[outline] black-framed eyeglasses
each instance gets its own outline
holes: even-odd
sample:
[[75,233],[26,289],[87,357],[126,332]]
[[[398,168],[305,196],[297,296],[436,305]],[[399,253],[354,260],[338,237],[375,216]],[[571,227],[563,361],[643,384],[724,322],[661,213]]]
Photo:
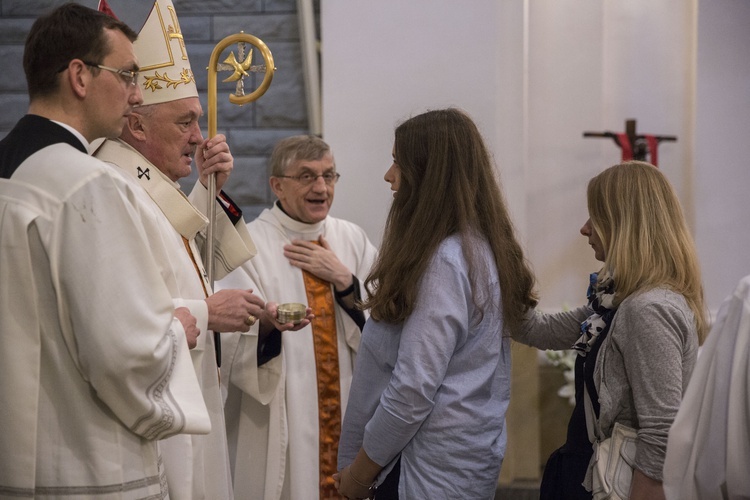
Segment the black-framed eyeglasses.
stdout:
[[339,179],[341,175],[335,172],[329,172],[322,174],[314,174],[309,172],[305,172],[296,176],[286,176],[282,175],[276,177],[292,179],[295,180],[303,185],[308,185],[312,184],[317,181],[318,177],[322,177],[326,185],[334,185]]
[[94,67],[114,73],[120,76],[125,82],[128,85],[137,86],[137,79],[139,72],[132,70],[127,70],[114,68],[103,65],[82,60],[85,65],[92,67]]

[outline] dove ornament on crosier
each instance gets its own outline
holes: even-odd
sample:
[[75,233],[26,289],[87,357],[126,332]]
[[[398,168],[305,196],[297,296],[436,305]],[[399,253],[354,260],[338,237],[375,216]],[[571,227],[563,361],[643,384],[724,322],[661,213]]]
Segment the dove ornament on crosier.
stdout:
[[[231,103],[242,106],[256,100],[264,94],[269,88],[276,69],[271,51],[263,41],[256,37],[242,32],[230,35],[221,40],[214,48],[209,60],[208,71],[208,136],[213,137],[217,132],[217,76],[219,71],[233,71],[223,82],[237,81],[235,92],[228,95]],[[213,286],[214,278],[214,230],[216,215],[216,203],[209,203],[207,209],[207,215],[209,222],[207,230],[204,262],[207,263],[206,270],[209,283]],[[264,77],[260,85],[251,94],[244,94],[244,78],[248,76],[250,72],[264,72]],[[257,66],[252,65],[253,49],[245,56],[245,47],[247,43],[259,49],[265,64]],[[238,58],[231,51],[222,64],[218,62],[223,51],[228,47],[236,43],[238,47]],[[216,188],[215,174],[211,174],[208,180],[208,192],[215,192]]]

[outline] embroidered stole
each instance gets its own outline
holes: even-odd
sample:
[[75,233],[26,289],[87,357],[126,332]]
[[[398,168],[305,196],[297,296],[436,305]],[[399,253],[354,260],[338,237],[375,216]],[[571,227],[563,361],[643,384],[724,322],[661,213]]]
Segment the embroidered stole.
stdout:
[[303,270],[303,277],[309,306],[313,311],[315,318],[311,324],[314,346],[318,393],[319,451],[320,499],[339,498],[332,476],[337,470],[337,451],[341,428],[341,399],[337,336],[336,332],[335,301],[330,283]]
[[187,252],[194,266],[196,272],[201,282],[205,297],[208,297],[209,295],[206,282],[205,275],[202,270],[195,258],[188,239],[183,236],[182,235],[182,239],[185,246]]
[[[187,252],[194,266],[196,272],[201,282],[205,297],[209,296],[207,281],[205,273],[202,268],[198,263],[191,247],[188,239],[182,236],[182,239]],[[216,355],[217,368],[221,366],[221,341],[218,332],[211,332],[213,338]],[[220,378],[220,371],[218,377]]]

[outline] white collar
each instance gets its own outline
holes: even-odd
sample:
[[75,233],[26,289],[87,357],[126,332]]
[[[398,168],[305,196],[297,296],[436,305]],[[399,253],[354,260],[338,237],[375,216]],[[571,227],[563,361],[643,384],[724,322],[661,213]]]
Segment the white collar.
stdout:
[[90,144],[80,132],[71,126],[62,122],[54,120],[50,120],[59,125],[69,131],[80,140],[80,141],[85,148],[88,153],[91,154]]
[[285,213],[280,207],[277,200],[271,209],[271,212],[288,234],[291,239],[299,239],[312,241],[317,240],[319,236],[325,234],[325,224],[328,217],[316,223],[307,223],[295,220]]

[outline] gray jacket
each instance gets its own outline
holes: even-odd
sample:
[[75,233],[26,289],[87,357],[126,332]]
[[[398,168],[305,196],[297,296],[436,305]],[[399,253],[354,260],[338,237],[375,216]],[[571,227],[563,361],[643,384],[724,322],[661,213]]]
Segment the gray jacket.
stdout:
[[[667,289],[658,288],[628,296],[620,305],[612,322],[609,333],[602,344],[596,363],[594,376],[600,404],[600,425],[605,437],[610,435],[615,422],[637,429],[636,468],[651,478],[661,481],[669,429],[675,417],[697,359],[698,339],[694,316],[683,296]],[[580,334],[580,323],[593,313],[586,305],[571,311],[549,314],[533,311],[528,314],[521,331],[514,334],[514,340],[542,349],[570,349]]]

